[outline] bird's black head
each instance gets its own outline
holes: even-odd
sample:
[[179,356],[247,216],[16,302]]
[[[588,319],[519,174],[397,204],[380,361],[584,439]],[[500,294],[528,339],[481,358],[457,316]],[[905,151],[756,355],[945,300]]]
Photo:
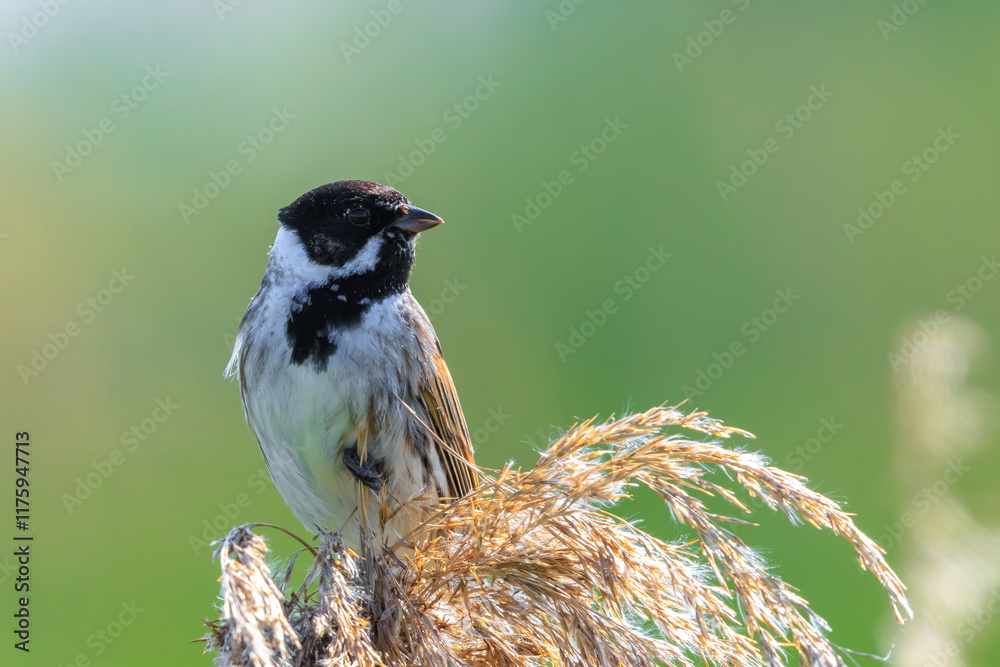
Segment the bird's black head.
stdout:
[[278,221],[283,227],[295,231],[312,262],[333,267],[347,267],[366,248],[377,255],[373,259],[378,263],[405,264],[407,274],[412,263],[415,241],[418,233],[443,222],[440,218],[411,204],[407,198],[393,188],[369,181],[347,180],[321,186],[306,193],[279,211]]

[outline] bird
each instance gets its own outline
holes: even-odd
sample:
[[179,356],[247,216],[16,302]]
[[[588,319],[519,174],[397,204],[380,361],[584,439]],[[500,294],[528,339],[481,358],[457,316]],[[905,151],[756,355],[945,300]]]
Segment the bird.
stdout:
[[422,527],[435,508],[464,496],[476,486],[474,454],[463,410],[434,328],[408,286],[420,234],[443,223],[441,217],[415,206],[396,189],[370,181],[344,180],[313,188],[279,211],[277,232],[260,285],[240,322],[226,376],[237,378],[246,421],[255,435],[274,484],[293,514],[314,533],[340,533],[346,544],[357,550],[363,536],[386,545],[413,545],[429,532]]

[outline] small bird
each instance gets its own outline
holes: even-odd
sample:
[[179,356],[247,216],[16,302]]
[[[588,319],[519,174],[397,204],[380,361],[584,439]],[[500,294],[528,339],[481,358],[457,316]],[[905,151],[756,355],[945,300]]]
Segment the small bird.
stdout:
[[349,545],[358,548],[361,529],[390,545],[399,540],[413,544],[413,532],[429,514],[429,507],[468,494],[475,482],[473,450],[458,396],[432,325],[408,286],[418,235],[444,222],[440,217],[417,207],[395,189],[369,181],[349,180],[327,184],[307,192],[278,213],[279,227],[261,283],[240,324],[226,375],[238,377],[245,416],[255,434],[276,487],[297,518],[315,532],[340,532]]

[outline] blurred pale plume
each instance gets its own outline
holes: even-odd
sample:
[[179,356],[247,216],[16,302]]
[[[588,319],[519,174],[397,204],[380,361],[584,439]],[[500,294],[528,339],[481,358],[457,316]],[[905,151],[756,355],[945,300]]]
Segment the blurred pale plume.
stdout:
[[[900,568],[916,613],[914,623],[904,628],[889,627],[887,643],[895,643],[892,663],[901,667],[965,667],[968,648],[991,623],[1000,624],[993,616],[1000,587],[1000,531],[980,525],[960,498],[961,477],[976,466],[977,450],[983,449],[994,426],[991,419],[996,403],[993,397],[971,385],[973,371],[985,360],[989,341],[984,331],[970,320],[952,316],[913,350],[907,363],[896,370],[898,406],[898,442],[895,464],[903,497],[896,529]],[[917,326],[905,332],[906,339],[916,338]]]

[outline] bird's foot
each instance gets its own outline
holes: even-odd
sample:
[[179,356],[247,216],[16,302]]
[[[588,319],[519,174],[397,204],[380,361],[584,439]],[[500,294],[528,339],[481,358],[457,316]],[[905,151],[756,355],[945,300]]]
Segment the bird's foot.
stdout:
[[376,492],[381,490],[382,486],[382,473],[373,469],[374,460],[370,458],[363,464],[360,460],[356,444],[343,449],[343,461],[348,470],[352,473],[355,479]]

